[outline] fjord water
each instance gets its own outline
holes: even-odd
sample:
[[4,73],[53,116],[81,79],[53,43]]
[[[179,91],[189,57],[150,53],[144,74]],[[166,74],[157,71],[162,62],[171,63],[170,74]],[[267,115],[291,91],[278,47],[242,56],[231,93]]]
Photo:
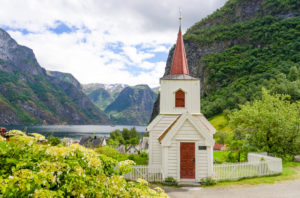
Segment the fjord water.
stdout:
[[137,131],[141,133],[142,136],[146,131],[146,126],[141,126],[121,125],[117,125],[113,126],[107,125],[33,125],[29,126],[23,125],[19,125],[17,126],[6,126],[7,130],[17,129],[18,130],[24,131],[28,134],[33,133],[37,133],[41,134],[45,136],[50,136],[50,135],[61,138],[68,137],[68,138],[72,138],[75,140],[79,140],[83,136],[102,136],[109,137],[109,133],[117,129],[122,130],[123,128],[127,128],[129,129],[133,127],[135,127]]

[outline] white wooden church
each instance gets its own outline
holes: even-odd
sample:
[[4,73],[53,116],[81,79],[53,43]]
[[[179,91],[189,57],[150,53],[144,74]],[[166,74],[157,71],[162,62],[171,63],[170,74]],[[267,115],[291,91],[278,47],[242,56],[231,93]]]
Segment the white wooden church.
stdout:
[[147,130],[149,133],[149,167],[161,167],[163,172],[163,178],[172,177],[176,179],[180,182],[199,182],[201,178],[211,177],[213,173],[213,150],[214,142],[213,135],[216,131],[215,129],[201,113],[200,108],[200,79],[196,78],[190,76],[186,56],[181,30],[179,27],[178,37],[173,57],[170,74],[160,79],[160,108],[159,115],[148,125]]

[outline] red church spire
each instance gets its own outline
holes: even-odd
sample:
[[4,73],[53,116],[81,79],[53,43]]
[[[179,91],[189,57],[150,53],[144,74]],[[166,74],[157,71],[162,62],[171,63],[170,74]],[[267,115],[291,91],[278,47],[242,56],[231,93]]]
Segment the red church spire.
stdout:
[[[173,57],[171,68],[170,75],[179,74],[184,74],[189,75],[188,63],[187,62],[186,56],[183,39],[181,31],[181,22],[180,24],[177,41]],[[180,14],[179,20],[181,21],[181,16]]]

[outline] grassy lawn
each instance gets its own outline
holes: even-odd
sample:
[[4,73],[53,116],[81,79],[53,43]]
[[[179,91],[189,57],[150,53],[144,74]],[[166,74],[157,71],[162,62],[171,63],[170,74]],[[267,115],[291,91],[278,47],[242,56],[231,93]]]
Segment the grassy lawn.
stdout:
[[227,155],[231,152],[229,151],[214,151],[213,154],[213,158],[216,163],[222,163],[226,161],[226,159]]
[[232,130],[228,125],[228,121],[225,117],[224,114],[221,114],[217,115],[209,119],[209,121],[216,129],[218,131],[226,132],[231,133],[232,131]]
[[266,184],[270,184],[283,181],[290,180],[300,179],[300,163],[298,162],[284,162],[283,165],[283,170],[282,174],[278,175],[270,176],[259,177],[240,179],[239,180],[223,181],[217,182],[217,184],[211,187],[218,187],[222,186],[227,187],[234,186],[239,185],[237,186],[249,185]]

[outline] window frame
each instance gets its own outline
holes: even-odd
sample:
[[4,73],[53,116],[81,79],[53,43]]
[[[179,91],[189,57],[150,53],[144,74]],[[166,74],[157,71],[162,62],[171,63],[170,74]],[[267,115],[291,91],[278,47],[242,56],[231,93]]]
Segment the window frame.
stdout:
[[[184,108],[186,107],[185,100],[185,94],[186,96],[185,92],[181,89],[180,89],[176,91],[175,94],[175,108]],[[179,93],[183,95],[178,95]]]

